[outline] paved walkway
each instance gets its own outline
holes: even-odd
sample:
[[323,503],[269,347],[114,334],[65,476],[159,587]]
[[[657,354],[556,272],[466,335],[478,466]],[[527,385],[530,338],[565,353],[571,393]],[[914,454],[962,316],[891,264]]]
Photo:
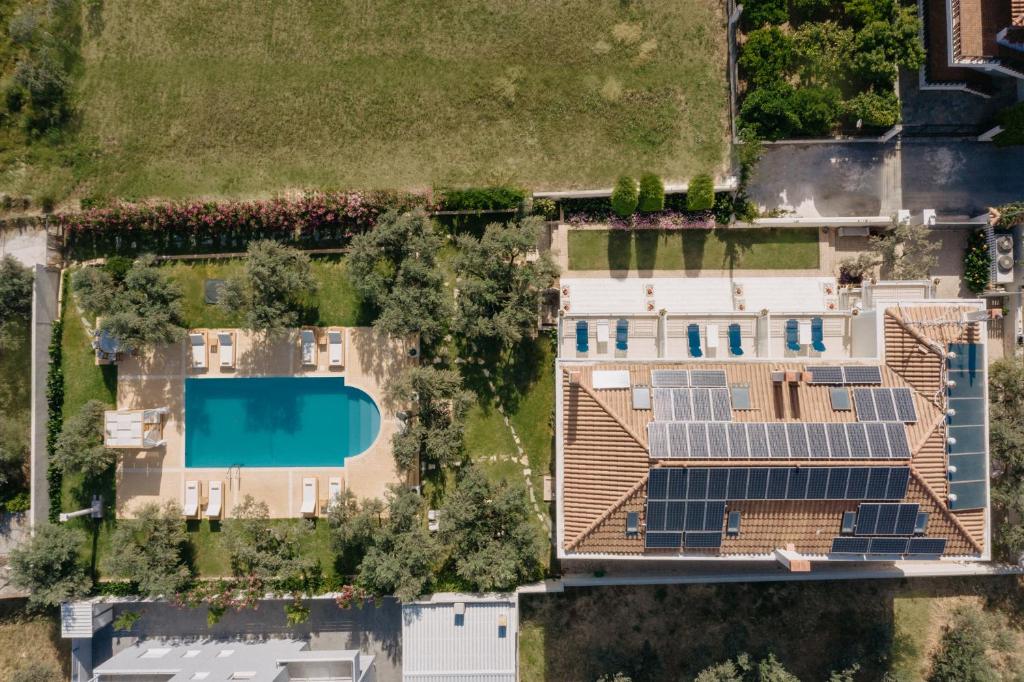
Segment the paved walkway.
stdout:
[[6,228],[0,229],[0,257],[7,255],[12,255],[20,261],[23,265],[32,266],[39,264],[45,265],[50,264],[47,246],[48,242],[46,231],[41,228]]

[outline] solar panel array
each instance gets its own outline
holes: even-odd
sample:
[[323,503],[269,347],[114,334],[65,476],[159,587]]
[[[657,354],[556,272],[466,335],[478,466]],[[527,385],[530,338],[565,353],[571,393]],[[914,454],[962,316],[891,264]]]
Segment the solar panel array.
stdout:
[[911,557],[940,556],[945,550],[946,538],[890,537],[846,537],[834,537],[830,554],[858,554],[898,555]]
[[668,531],[721,531],[725,512],[725,501],[691,501],[659,500],[649,502],[647,507],[646,528],[647,532]]
[[850,365],[841,366],[825,365],[806,366],[812,376],[810,384],[819,384],[845,385],[852,384],[880,384],[882,379],[880,366]]
[[722,370],[651,370],[651,384],[653,388],[684,388],[689,387],[702,388],[727,387],[726,371]]
[[873,503],[860,505],[858,510],[855,528],[855,534],[859,536],[882,535],[908,536],[913,534],[919,510],[919,504],[883,504]]
[[912,423],[917,421],[916,409],[913,402],[911,388],[855,388],[852,393],[858,421],[867,422],[879,421]]
[[654,388],[653,392],[654,421],[698,421],[702,422],[713,421],[732,421],[731,395],[728,388],[702,388]]
[[905,426],[898,422],[845,423],[717,422],[712,420],[690,421],[656,421],[648,422],[648,444],[651,458],[660,459],[909,459],[911,455]]
[[650,469],[648,485],[648,506],[659,501],[682,502],[696,501],[759,500],[766,499],[791,500],[900,500],[905,496],[909,477],[909,467],[770,467],[702,468],[663,467]]

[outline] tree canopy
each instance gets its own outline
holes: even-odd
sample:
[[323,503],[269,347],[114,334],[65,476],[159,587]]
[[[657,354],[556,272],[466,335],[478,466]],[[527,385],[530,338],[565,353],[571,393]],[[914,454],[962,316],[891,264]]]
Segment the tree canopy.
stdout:
[[185,550],[187,539],[182,511],[177,502],[169,501],[162,508],[156,503],[147,504],[138,509],[135,518],[119,520],[111,540],[112,550],[106,557],[105,571],[136,583],[141,593],[152,597],[169,596],[185,587],[190,578],[190,572],[185,562]]
[[994,523],[993,543],[998,554],[1009,561],[1018,562],[1024,558],[1024,526],[1015,520],[1024,514],[1024,361],[1010,356],[994,362],[989,369],[990,432],[989,439],[991,459],[998,473],[992,480],[992,495]]
[[417,333],[428,343],[441,338],[447,328],[451,314],[450,294],[446,292],[444,278],[437,264],[436,256],[444,244],[443,238],[435,232],[429,218],[422,212],[402,213],[391,210],[380,217],[372,230],[353,237],[347,262],[353,286],[365,301],[378,311],[374,326],[393,336],[402,336]]
[[116,459],[116,451],[104,446],[103,435],[103,415],[108,406],[97,400],[91,400],[84,405],[79,412],[67,419],[57,440],[55,449],[51,462],[66,474],[80,472],[88,478],[92,478],[102,475],[113,465]]
[[962,609],[955,614],[952,622],[946,627],[938,649],[933,656],[931,671],[928,678],[929,682],[995,682],[1001,678],[997,673],[987,653],[989,638],[988,630],[976,610]]
[[547,253],[528,260],[528,255],[536,250],[538,232],[544,221],[536,217],[530,217],[517,224],[510,225],[492,224],[487,226],[482,237],[478,239],[470,234],[458,238],[459,253],[455,261],[459,292],[455,328],[475,346],[493,341],[503,348],[513,345],[537,329],[542,290],[551,285],[559,270]]
[[396,462],[401,470],[408,471],[419,461],[450,465],[460,461],[463,454],[464,418],[474,398],[473,393],[463,388],[461,375],[456,370],[440,369],[431,366],[415,366],[407,369],[386,387],[386,399],[397,406],[413,404],[413,409],[403,429],[393,436],[392,443]]
[[538,559],[543,546],[543,539],[531,521],[532,510],[526,489],[522,484],[509,482],[491,483],[480,469],[472,467],[467,469],[447,499],[442,517],[441,539],[451,550],[457,575],[479,591],[508,590],[527,580],[539,578],[541,567]]
[[127,348],[140,348],[155,344],[173,342],[183,334],[182,291],[157,265],[153,256],[146,255],[138,257],[120,282],[109,270],[89,266],[74,273],[72,286],[80,306],[91,315],[102,317],[100,328]]
[[898,223],[894,222],[893,228],[879,235],[873,235],[870,239],[871,248],[876,252],[881,262],[882,276],[898,280],[913,280],[926,279],[937,264],[941,242],[931,239],[931,230],[928,226],[921,224]]
[[301,551],[301,541],[311,530],[302,520],[292,519],[271,522],[267,503],[255,500],[251,495],[246,495],[241,503],[234,507],[231,516],[223,522],[221,544],[228,552],[233,573],[241,577],[252,577],[267,581],[272,580],[291,585],[304,585],[318,576],[320,568],[316,561]]
[[267,333],[275,333],[289,327],[298,326],[305,304],[316,291],[317,286],[307,253],[272,240],[258,240],[249,243],[243,273],[230,279],[225,283],[219,302],[220,306],[230,313],[242,313],[244,326],[250,330]]
[[24,543],[11,551],[9,559],[12,585],[29,592],[29,604],[36,607],[58,606],[61,602],[82,596],[87,593],[92,584],[84,566],[79,561],[79,550],[86,537],[80,530],[66,526],[44,524],[36,527],[34,535]]
[[23,324],[31,318],[31,308],[33,279],[31,270],[23,266],[11,255],[7,255],[0,259],[0,346],[4,345],[10,324]]

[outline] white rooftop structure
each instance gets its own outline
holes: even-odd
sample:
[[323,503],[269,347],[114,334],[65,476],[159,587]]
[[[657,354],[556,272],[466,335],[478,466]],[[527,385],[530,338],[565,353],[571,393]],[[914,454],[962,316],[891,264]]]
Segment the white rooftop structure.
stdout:
[[164,443],[162,436],[162,417],[168,413],[168,408],[163,408],[139,410],[109,410],[104,413],[104,443],[106,447],[115,448],[128,448],[139,449],[161,447]]
[[402,608],[403,679],[436,682],[515,682],[517,678],[518,613],[516,595],[501,595],[482,597],[454,594],[434,594],[429,601],[406,604]]
[[120,652],[93,670],[94,682],[184,682],[189,681],[222,682],[230,680],[245,680],[253,682],[372,682],[374,678],[373,656],[366,656],[355,650],[335,651],[310,651],[306,642],[293,640],[225,641],[205,640],[197,641],[157,640],[144,641]]

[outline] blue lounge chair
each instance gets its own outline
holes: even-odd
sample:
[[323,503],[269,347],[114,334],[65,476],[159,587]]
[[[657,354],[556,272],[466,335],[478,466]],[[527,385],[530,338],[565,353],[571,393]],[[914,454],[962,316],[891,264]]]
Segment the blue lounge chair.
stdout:
[[700,339],[700,332],[697,324],[690,324],[687,329],[687,333],[689,346],[689,352],[691,357],[699,358],[703,356]]
[[578,353],[587,353],[589,349],[589,334],[588,323],[582,320],[577,322],[576,329],[576,349]]
[[624,319],[619,319],[616,323],[616,349],[625,352],[628,348],[628,320]]
[[798,321],[794,319],[786,320],[785,331],[787,349],[798,353],[801,349],[799,341],[799,336]]
[[730,353],[734,356],[742,356],[744,353],[741,343],[741,329],[739,324],[733,323],[728,326],[728,337]]
[[823,320],[819,317],[815,317],[811,319],[811,345],[814,351],[819,352],[825,352],[826,348],[823,342]]

